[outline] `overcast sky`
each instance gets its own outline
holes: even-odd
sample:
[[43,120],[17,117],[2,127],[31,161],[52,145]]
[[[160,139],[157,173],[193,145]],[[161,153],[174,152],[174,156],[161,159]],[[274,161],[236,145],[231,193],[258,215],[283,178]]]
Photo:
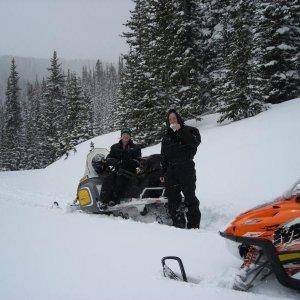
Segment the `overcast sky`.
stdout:
[[133,4],[131,0],[0,0],[0,55],[7,54],[9,55],[33,57],[48,58],[52,55],[53,50],[57,50],[59,57],[68,58],[99,58],[106,61],[117,61],[119,55],[127,49],[124,39],[119,36],[125,29],[123,25],[130,15],[129,11],[133,8]]

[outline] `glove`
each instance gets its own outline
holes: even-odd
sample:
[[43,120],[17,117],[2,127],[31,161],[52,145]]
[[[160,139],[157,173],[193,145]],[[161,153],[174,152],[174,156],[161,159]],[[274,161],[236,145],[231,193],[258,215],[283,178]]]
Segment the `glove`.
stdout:
[[109,173],[110,172],[116,172],[117,169],[116,166],[113,166],[112,165],[108,166]]

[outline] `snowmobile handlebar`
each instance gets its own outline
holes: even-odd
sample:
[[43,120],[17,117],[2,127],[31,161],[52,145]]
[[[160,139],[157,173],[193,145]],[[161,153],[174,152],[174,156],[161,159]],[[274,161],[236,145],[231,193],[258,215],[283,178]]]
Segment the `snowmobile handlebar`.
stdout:
[[176,260],[179,265],[182,278],[183,281],[188,282],[185,270],[182,261],[179,257],[175,256],[166,256],[162,258],[161,262],[163,267],[164,275],[165,277],[166,275],[165,271],[167,267],[174,275],[176,275],[166,264],[166,260]]

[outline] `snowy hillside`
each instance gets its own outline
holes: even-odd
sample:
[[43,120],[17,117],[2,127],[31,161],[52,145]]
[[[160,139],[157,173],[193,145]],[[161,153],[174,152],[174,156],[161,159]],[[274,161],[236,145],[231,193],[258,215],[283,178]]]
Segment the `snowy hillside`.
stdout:
[[[157,224],[144,224],[112,217],[87,215],[80,213],[68,214],[64,209],[66,203],[74,199],[78,181],[83,174],[90,141],[77,145],[77,153],[72,153],[67,160],[62,158],[45,169],[19,172],[0,172],[0,299],[142,299],[299,299],[299,294],[281,286],[272,278],[249,293],[239,292],[230,289],[233,277],[241,262],[227,251],[224,240],[217,234],[235,215],[258,204],[268,201],[281,194],[300,177],[300,121],[300,98],[271,107],[273,108],[252,118],[221,126],[216,123],[217,115],[208,115],[198,125],[203,139],[195,159],[197,170],[197,195],[201,203],[202,219],[200,230],[184,230]],[[182,258],[188,274],[199,284],[175,282],[162,277],[160,258],[166,255],[176,255]],[[92,139],[97,147],[108,147],[119,139],[119,131]],[[144,155],[160,152],[160,144],[143,150]],[[58,201],[63,209],[50,209],[52,201]]]

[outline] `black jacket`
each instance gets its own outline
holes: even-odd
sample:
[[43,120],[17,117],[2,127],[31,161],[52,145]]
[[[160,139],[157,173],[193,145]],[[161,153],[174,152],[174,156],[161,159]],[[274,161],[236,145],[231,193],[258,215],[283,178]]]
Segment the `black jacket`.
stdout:
[[[201,137],[198,129],[190,126],[185,125],[184,122],[180,116],[175,110],[171,110],[168,114],[166,123],[167,127],[167,130],[163,138],[161,147],[162,163],[162,175],[166,175],[165,174],[169,165],[181,163],[192,160],[197,152],[197,148],[201,141]],[[174,132],[170,127],[168,118],[171,113],[175,113],[178,121],[181,126],[179,130]]]
[[141,147],[135,144],[130,139],[125,149],[123,149],[122,139],[119,142],[111,146],[110,152],[107,157],[108,159],[110,158],[117,159],[120,163],[120,167],[121,167],[129,171],[135,171],[135,167],[137,167],[137,163],[132,160],[138,160],[141,156]]

